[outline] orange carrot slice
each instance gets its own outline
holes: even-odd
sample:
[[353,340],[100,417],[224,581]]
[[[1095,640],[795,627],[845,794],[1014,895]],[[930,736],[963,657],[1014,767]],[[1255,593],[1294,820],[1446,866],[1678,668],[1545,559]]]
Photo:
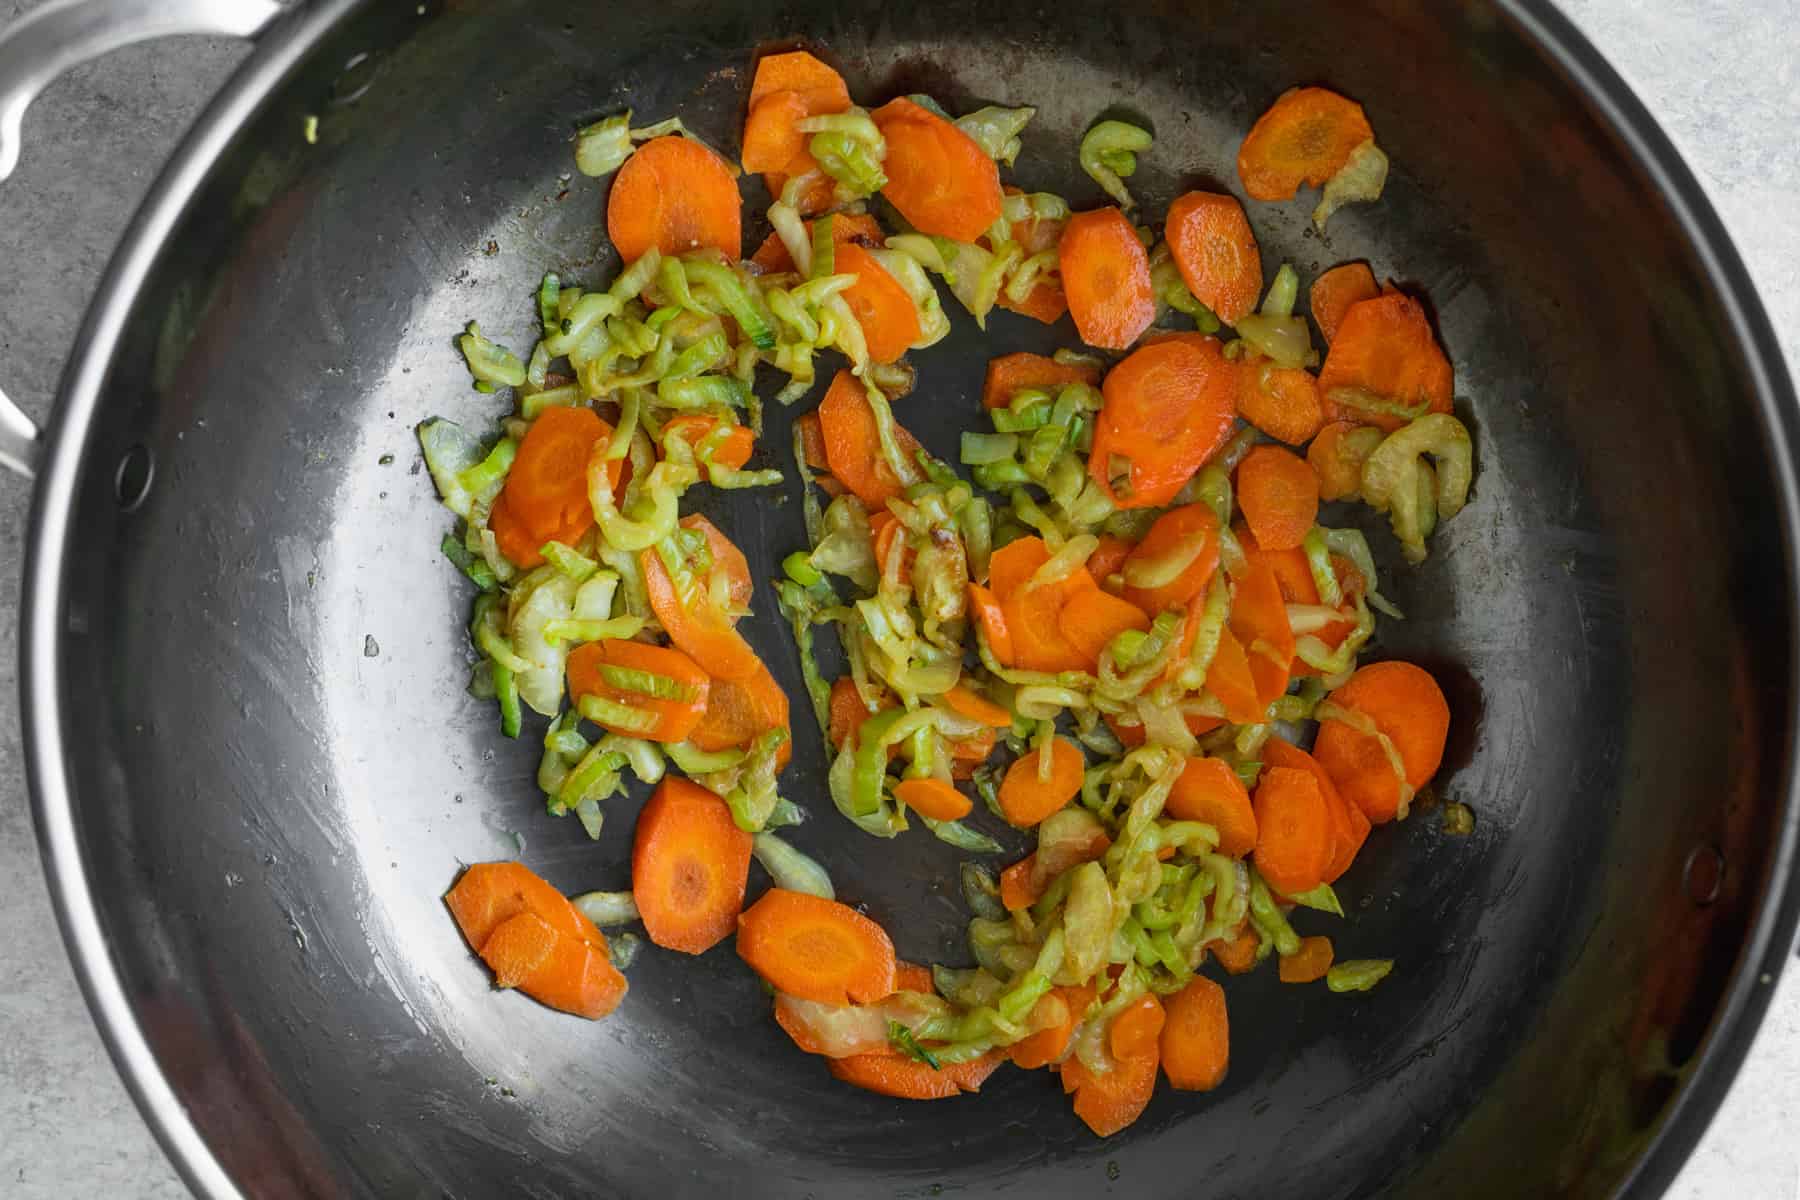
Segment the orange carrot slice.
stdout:
[[1279,368],[1265,358],[1239,363],[1237,375],[1236,403],[1239,415],[1271,438],[1293,445],[1304,444],[1315,436],[1324,422],[1323,407],[1316,377],[1302,368]]
[[[1330,697],[1333,704],[1363,714],[1390,740],[1401,758],[1407,785],[1415,789],[1422,786],[1435,774],[1441,762],[1449,725],[1449,708],[1441,690],[1430,674],[1412,664],[1395,661],[1364,666]],[[1382,824],[1397,816],[1401,796],[1399,779],[1378,739],[1338,720],[1323,720],[1313,754],[1346,799],[1356,805],[1372,823]]]
[[1004,1059],[997,1051],[979,1058],[934,1069],[925,1063],[893,1054],[866,1054],[827,1060],[827,1066],[835,1078],[863,1089],[899,1099],[926,1100],[946,1099],[963,1093],[977,1091]]
[[1262,771],[1253,803],[1259,831],[1253,857],[1256,867],[1272,887],[1286,895],[1298,895],[1320,886],[1333,858],[1334,836],[1330,813],[1316,779],[1307,771],[1276,767]]
[[1058,628],[1064,638],[1078,649],[1092,669],[1115,637],[1126,630],[1149,631],[1150,621],[1143,609],[1129,601],[1090,586],[1077,591],[1067,599],[1057,616]]
[[[746,426],[731,423],[729,432],[712,453],[711,461],[725,467],[735,469],[743,467],[753,453],[755,441],[753,432]],[[691,448],[695,447],[720,424],[719,418],[704,414],[690,413],[675,417],[664,424],[664,437],[677,436]]]
[[608,233],[614,247],[628,264],[654,248],[665,254],[680,254],[705,247],[715,248],[734,261],[741,251],[741,200],[736,181],[726,163],[701,143],[678,135],[668,135],[645,142],[630,156],[616,174],[607,203]]
[[1360,490],[1362,461],[1360,457],[1346,453],[1344,449],[1344,437],[1364,426],[1348,421],[1333,421],[1323,426],[1308,448],[1306,458],[1320,481],[1321,500],[1332,501],[1353,495]]
[[685,741],[699,724],[708,702],[711,680],[691,657],[676,650],[623,639],[607,639],[578,646],[567,658],[567,673],[571,698],[577,702],[587,696],[597,696],[645,715],[643,723],[601,723],[603,727],[619,734],[664,742]]
[[1170,252],[1190,293],[1213,312],[1224,324],[1235,326],[1238,320],[1254,311],[1262,291],[1262,263],[1257,243],[1240,203],[1229,195],[1192,191],[1177,198],[1168,209],[1164,231]]
[[[831,219],[831,234],[834,247],[854,242],[862,246],[882,246],[885,236],[875,218],[867,214],[835,213]],[[794,271],[795,265],[784,243],[778,234],[771,232],[749,259],[763,275]],[[816,222],[808,221],[803,224],[810,237]]]
[[996,164],[975,141],[954,124],[905,99],[897,97],[871,114],[888,145],[884,168],[888,180],[881,192],[918,232],[974,243],[1001,217],[1002,197]]
[[835,254],[835,273],[856,275],[858,281],[841,294],[862,327],[870,358],[877,363],[890,363],[900,358],[921,335],[917,311],[909,293],[876,259],[854,242],[846,241],[837,247]]
[[1035,1069],[1060,1063],[1067,1054],[1077,1028],[1094,999],[1095,992],[1091,984],[1055,987],[1050,994],[1061,1001],[1066,1015],[1063,1020],[1052,1026],[1042,1028],[1008,1048],[1008,1055],[1014,1064],[1022,1069]]
[[761,659],[736,630],[730,618],[713,603],[709,593],[697,584],[689,589],[678,589],[656,546],[640,552],[639,561],[650,606],[672,642],[695,661],[706,663],[712,677],[747,683],[762,667]]
[[1208,948],[1226,971],[1234,975],[1246,974],[1256,967],[1256,957],[1260,947],[1260,938],[1246,921],[1229,940],[1218,940],[1208,944]]
[[1010,823],[1019,827],[1032,827],[1063,808],[1079,793],[1085,773],[1086,763],[1081,751],[1064,737],[1051,738],[1050,747],[1051,768],[1048,780],[1040,775],[1040,752],[1035,749],[1017,759],[1009,768],[998,791],[998,799],[1003,814]]
[[1230,629],[1244,649],[1256,688],[1257,702],[1264,709],[1286,690],[1296,647],[1296,639],[1291,629],[1284,599],[1273,569],[1264,561],[1248,567],[1235,592],[1229,617]]
[[1231,767],[1220,758],[1197,757],[1188,759],[1166,803],[1166,812],[1177,819],[1203,822],[1214,826],[1220,833],[1219,853],[1240,859],[1253,849],[1256,842],[1257,824],[1248,790]]
[[1328,343],[1333,341],[1350,306],[1363,300],[1376,298],[1381,291],[1370,268],[1365,262],[1352,262],[1339,265],[1324,272],[1314,281],[1309,292],[1309,304],[1314,319]]
[[1062,364],[1049,357],[1026,352],[1020,352],[993,358],[987,365],[981,402],[988,409],[1006,407],[1017,392],[1027,389],[1041,389],[1053,395],[1064,386],[1075,382],[1097,387],[1101,377],[1099,367],[1087,364]]
[[773,887],[738,917],[737,950],[744,960],[776,989],[806,999],[832,1004],[867,1003],[884,998],[894,990],[896,962],[892,943],[880,926],[846,905],[804,893]]
[[1342,318],[1320,373],[1319,384],[1328,420],[1373,424],[1391,432],[1405,423],[1405,417],[1392,413],[1367,411],[1331,399],[1336,389],[1357,389],[1403,407],[1427,406],[1427,411],[1447,413],[1452,410],[1453,376],[1451,366],[1436,340],[1423,308],[1411,297],[1396,291],[1352,304]]
[[1331,812],[1333,831],[1333,859],[1326,872],[1324,882],[1333,883],[1349,868],[1371,829],[1371,823],[1358,807],[1344,799],[1323,767],[1309,754],[1278,737],[1271,737],[1265,744],[1262,757],[1265,767],[1279,767],[1304,770],[1315,778]]
[[1082,339],[1090,345],[1114,350],[1128,349],[1149,326],[1155,317],[1155,302],[1147,254],[1132,225],[1116,206],[1071,215],[1059,243],[1059,271],[1069,310]]
[[894,788],[895,798],[924,817],[936,820],[958,820],[968,815],[972,808],[971,800],[949,783],[939,779],[928,777],[902,780]]
[[996,660],[1004,667],[1016,664],[1016,655],[1003,609],[989,588],[970,582],[968,586],[968,606]]
[[1203,1091],[1212,1090],[1223,1082],[1229,1062],[1229,1022],[1223,989],[1211,979],[1198,975],[1185,988],[1164,1000],[1166,1020],[1161,1033],[1160,1046],[1162,1068],[1171,1085],[1177,1089]]
[[957,685],[942,695],[946,706],[958,714],[996,729],[1010,728],[1013,716],[1007,709],[980,695],[964,685]]
[[[1074,1092],[1074,1112],[1096,1134],[1103,1137],[1119,1132],[1140,1117],[1153,1093],[1159,1068],[1160,1052],[1158,1041],[1165,1020],[1161,1005],[1153,995],[1146,995],[1133,1007],[1147,1010],[1154,1005],[1154,1016],[1127,1019],[1127,1029],[1151,1030],[1148,1050],[1123,1059],[1116,1059],[1112,1069],[1103,1074],[1095,1074],[1087,1069],[1078,1056],[1071,1055],[1062,1062],[1060,1070],[1065,1092]],[[1143,1041],[1142,1037],[1132,1036],[1128,1040],[1135,1047]],[[1123,1013],[1114,1024],[1125,1018]]]
[[1108,534],[1101,534],[1098,539],[1098,545],[1088,559],[1086,567],[1096,583],[1104,587],[1112,577],[1121,573],[1124,563],[1134,547],[1122,538]]
[[752,837],[736,825],[726,804],[717,795],[687,780],[667,774],[638,817],[632,857],[632,891],[650,940],[660,946],[690,954],[701,954],[733,932],[743,901],[752,849]]
[[628,987],[623,975],[612,965],[606,947],[561,934],[535,912],[526,911],[513,916],[497,927],[481,949],[481,957],[495,973],[497,987],[518,989],[547,1006],[595,1021],[611,1013],[623,999]]
[[[747,746],[762,734],[775,729],[790,729],[788,696],[764,664],[759,662],[759,669],[743,681],[716,679],[710,685],[705,712],[688,739],[700,750],[712,752]],[[777,749],[777,769],[786,765],[791,754],[791,737]]]
[[1305,460],[1282,448],[1266,444],[1253,447],[1237,467],[1238,504],[1259,545],[1272,551],[1297,547],[1316,523],[1319,500],[1319,480]]
[[1214,452],[1227,441],[1235,420],[1235,375],[1213,338],[1165,339],[1138,349],[1115,366],[1103,382],[1104,405],[1096,420],[1089,463],[1090,475],[1120,508],[1165,506]]
[[[1217,567],[1220,544],[1217,515],[1205,504],[1197,503],[1171,509],[1156,520],[1137,547],[1130,551],[1121,570],[1127,575],[1123,597],[1152,617],[1171,609],[1181,608],[1206,589]],[[1192,555],[1188,564],[1171,580],[1153,587],[1133,587],[1129,578],[1131,571],[1154,567],[1175,555]]]
[[1300,185],[1320,186],[1343,167],[1356,147],[1374,136],[1360,105],[1324,88],[1308,87],[1285,91],[1257,121],[1241,145],[1237,162],[1239,175],[1246,192],[1254,199],[1269,201],[1292,199]]
[[1243,645],[1228,625],[1220,634],[1219,643],[1206,677],[1206,689],[1224,706],[1226,719],[1235,724],[1257,723],[1263,720],[1267,708],[1258,702],[1258,687]]
[[[900,496],[907,484],[897,477],[882,452],[877,427],[863,384],[848,370],[839,370],[819,406],[818,413],[826,457],[834,476],[874,512],[885,507],[887,500]],[[912,462],[920,447],[914,438],[896,423],[893,431],[902,453]]]
[[1308,983],[1323,978],[1331,967],[1334,956],[1334,949],[1330,937],[1318,936],[1300,938],[1300,948],[1295,954],[1282,956],[1279,965],[1279,979],[1285,983]]
[[599,930],[559,891],[521,863],[504,861],[473,864],[465,870],[444,900],[471,948],[479,951],[495,930],[504,922],[521,913],[533,912],[557,933],[605,948],[606,942]]
[[553,540],[572,546],[594,523],[586,482],[586,468],[593,446],[612,432],[611,426],[587,407],[559,406],[546,409],[530,426],[521,442],[489,520],[503,553],[515,565],[527,570],[543,564],[542,545]]

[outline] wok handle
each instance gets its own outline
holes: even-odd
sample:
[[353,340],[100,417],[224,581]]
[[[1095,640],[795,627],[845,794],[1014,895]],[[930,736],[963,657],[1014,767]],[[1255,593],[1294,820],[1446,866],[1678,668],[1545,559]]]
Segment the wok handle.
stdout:
[[[275,0],[50,0],[0,31],[0,182],[15,169],[20,155],[24,112],[44,88],[65,70],[116,49],[153,38],[188,34],[251,37],[263,30],[283,9]],[[36,423],[0,392],[0,466],[30,478],[42,445]]]

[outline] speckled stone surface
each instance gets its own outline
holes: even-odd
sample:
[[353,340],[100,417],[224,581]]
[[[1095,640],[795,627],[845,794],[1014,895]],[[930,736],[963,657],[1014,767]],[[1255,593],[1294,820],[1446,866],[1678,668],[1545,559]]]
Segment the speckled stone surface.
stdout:
[[[18,586],[29,497],[27,486],[0,473],[0,877],[15,881],[0,917],[0,1194],[16,1200],[101,1196],[171,1199],[186,1195],[115,1075],[75,985],[48,905],[25,796],[17,719],[16,651]],[[29,113],[24,161],[12,181],[0,186],[0,388],[42,419],[83,310],[117,236],[181,133],[246,51],[239,45],[190,40],[122,51],[59,81]],[[1567,0],[1568,11],[1635,86],[1696,167],[1748,260],[1793,362],[1800,362],[1800,9],[1792,0]],[[1779,985],[1771,1018],[1710,1133],[1670,1194],[1680,1200],[1796,1200],[1800,1195],[1800,1144],[1793,1135],[1800,1112],[1800,973],[1790,971]],[[0,25],[34,4],[0,0]]]

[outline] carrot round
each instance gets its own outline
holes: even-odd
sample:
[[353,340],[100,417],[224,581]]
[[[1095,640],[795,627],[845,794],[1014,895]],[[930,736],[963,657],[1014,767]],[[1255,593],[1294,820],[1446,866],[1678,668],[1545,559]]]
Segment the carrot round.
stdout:
[[1080,750],[1065,738],[1056,735],[1050,742],[1051,771],[1047,780],[1040,777],[1040,752],[1034,749],[1017,759],[1009,768],[998,791],[998,799],[1003,814],[1010,824],[1020,827],[1032,827],[1063,808],[1080,792],[1087,764]]
[[[1429,673],[1409,663],[1390,661],[1362,667],[1330,697],[1333,704],[1362,714],[1390,739],[1401,758],[1407,785],[1415,789],[1422,786],[1435,774],[1441,762],[1449,724],[1449,710],[1441,689]],[[1396,817],[1400,801],[1400,782],[1379,740],[1337,719],[1322,722],[1313,754],[1347,801],[1356,805],[1373,824],[1384,823]]]
[[952,123],[903,98],[896,98],[871,113],[887,144],[883,168],[888,180],[881,192],[910,224],[921,233],[967,242],[976,242],[1001,215],[1002,196],[996,164],[969,135]]
[[652,610],[675,646],[698,662],[704,662],[712,677],[747,682],[764,664],[734,626],[730,618],[715,605],[701,587],[693,589],[695,594],[684,596],[676,586],[656,546],[640,552],[639,561],[645,587]]
[[1266,444],[1253,447],[1237,468],[1237,498],[1247,523],[1260,545],[1273,551],[1297,547],[1316,523],[1319,501],[1319,480],[1305,460],[1282,448]]
[[841,293],[862,328],[870,358],[877,363],[888,363],[899,359],[921,335],[917,311],[909,294],[894,277],[860,246],[853,242],[845,242],[837,247],[835,254],[835,273],[857,275],[857,282]]
[[1179,196],[1168,208],[1164,232],[1170,252],[1190,293],[1209,308],[1224,324],[1235,326],[1239,319],[1255,310],[1262,288],[1262,264],[1258,245],[1242,207],[1233,196],[1195,191]]
[[1309,983],[1324,977],[1331,967],[1334,956],[1334,947],[1329,937],[1318,936],[1300,938],[1300,948],[1295,954],[1282,956],[1279,963],[1279,979],[1285,983]]
[[1041,537],[1033,535],[1013,539],[992,552],[989,563],[989,587],[997,600],[1003,603],[1027,583],[1033,575],[1050,557],[1050,551]]
[[716,249],[735,261],[741,251],[741,197],[729,167],[713,152],[699,142],[677,135],[668,135],[645,142],[625,162],[615,176],[607,206],[608,235],[625,262],[633,262],[653,247],[665,254],[680,254],[705,247]]
[[[711,682],[704,714],[688,738],[699,750],[710,752],[747,746],[758,736],[773,729],[789,729],[789,707],[787,695],[764,664],[759,663],[759,669],[743,681],[716,679]],[[777,752],[778,769],[786,764],[791,754],[791,738],[782,743]]]
[[1448,413],[1452,410],[1453,371],[1438,343],[1421,305],[1409,295],[1395,291],[1352,304],[1345,313],[1331,343],[1318,380],[1327,419],[1373,424],[1391,432],[1407,422],[1402,415],[1364,410],[1332,400],[1334,390],[1351,387],[1407,408],[1426,406],[1427,411]]
[[1280,585],[1272,568],[1264,561],[1248,566],[1234,593],[1229,618],[1230,628],[1244,649],[1256,689],[1258,704],[1264,708],[1286,691],[1296,646]]
[[1232,365],[1224,359],[1215,338],[1173,338],[1141,347],[1112,368],[1102,385],[1104,404],[1096,420],[1089,462],[1090,477],[1123,509],[1166,505],[1213,453],[1227,441],[1235,421],[1235,379]]
[[1314,319],[1328,343],[1335,339],[1344,316],[1352,304],[1379,296],[1380,289],[1370,268],[1365,262],[1353,262],[1338,265],[1324,272],[1313,283],[1309,292],[1309,304]]
[[1257,200],[1271,201],[1292,199],[1300,185],[1320,186],[1343,167],[1356,147],[1374,136],[1361,106],[1334,92],[1315,86],[1285,91],[1257,121],[1240,147],[1237,163],[1239,176],[1247,193]]
[[1063,579],[1035,587],[1026,586],[1031,577],[1051,556],[1041,537],[1017,538],[993,553],[989,564],[990,587],[1001,607],[1012,654],[1011,661],[1026,669],[1051,672],[1088,670],[1093,661],[1062,633],[1059,620],[1063,607],[1073,597],[1096,586],[1084,570],[1076,570]]
[[[1062,1062],[1060,1069],[1065,1092],[1074,1092],[1074,1112],[1096,1134],[1105,1138],[1133,1124],[1147,1106],[1154,1091],[1160,1060],[1158,1037],[1165,1022],[1161,1005],[1153,995],[1147,995],[1134,1007],[1155,1005],[1154,1015],[1130,1020],[1127,1028],[1156,1029],[1149,1039],[1148,1050],[1123,1059],[1116,1059],[1111,1070],[1098,1075],[1089,1071],[1078,1056],[1072,1054]],[[1128,1039],[1135,1048],[1143,1039],[1133,1035]]]
[[989,588],[970,582],[967,588],[969,610],[986,638],[989,647],[997,661],[1005,667],[1016,664],[1015,652],[1003,609]]
[[[753,453],[755,441],[753,431],[744,425],[731,424],[729,433],[711,453],[711,461],[727,468],[736,469],[743,467]],[[674,417],[663,425],[663,437],[677,436],[691,448],[695,447],[720,424],[719,418],[704,414],[690,413]]]
[[765,173],[763,177],[767,191],[772,198],[784,196],[789,179],[795,175],[811,175],[793,199],[793,205],[802,216],[813,216],[826,212],[836,203],[834,180],[819,169],[809,153],[791,165],[789,171],[780,173]]
[[1219,852],[1232,858],[1242,858],[1256,845],[1257,824],[1248,790],[1231,767],[1220,758],[1196,757],[1188,759],[1166,802],[1166,812],[1177,819],[1203,822],[1214,826],[1220,834]]
[[777,91],[790,91],[802,96],[812,114],[843,112],[851,106],[846,82],[837,71],[807,51],[795,50],[766,55],[757,60],[748,104],[753,108],[765,97]]
[[679,524],[682,529],[700,532],[705,539],[714,572],[723,572],[726,579],[729,606],[735,610],[742,610],[748,607],[753,596],[753,584],[747,560],[740,548],[702,514],[692,513],[680,520]]
[[1315,376],[1302,368],[1282,368],[1265,359],[1240,363],[1237,373],[1236,403],[1239,416],[1275,440],[1300,446],[1313,438],[1323,423],[1323,404]]
[[596,696],[646,715],[641,722],[600,722],[604,728],[629,736],[664,742],[685,741],[700,723],[708,703],[711,680],[692,658],[677,650],[624,639],[607,639],[578,646],[567,658],[567,674],[571,698],[578,702],[585,696]]
[[1177,1089],[1203,1091],[1212,1090],[1223,1082],[1229,1063],[1229,1024],[1224,991],[1215,981],[1197,975],[1186,987],[1163,1001],[1166,1017],[1160,1040],[1161,1066],[1171,1085]]
[[1278,737],[1270,737],[1260,755],[1265,766],[1304,770],[1315,778],[1331,812],[1334,838],[1333,859],[1326,872],[1324,882],[1333,883],[1349,868],[1371,829],[1371,823],[1358,807],[1344,799],[1329,775],[1313,756]]
[[1275,575],[1283,600],[1288,603],[1313,605],[1319,603],[1319,595],[1304,550],[1298,546],[1280,550],[1273,550],[1261,546],[1246,524],[1240,521],[1233,525],[1233,531],[1244,553],[1247,567],[1265,563]]
[[[881,246],[886,236],[873,216],[839,212],[832,215],[831,232],[834,247],[854,242],[864,246]],[[752,255],[750,261],[763,274],[795,271],[795,266],[785,244],[777,233],[771,232]],[[808,221],[803,224],[810,238],[815,222]]]
[[773,887],[738,917],[738,954],[775,989],[803,998],[831,1004],[870,1003],[888,996],[894,990],[896,963],[893,945],[881,927],[846,905],[804,893]]
[[902,780],[894,786],[894,795],[899,801],[923,816],[935,820],[958,820],[968,815],[972,808],[972,801],[948,782],[934,778],[927,777]]
[[986,409],[1006,407],[1016,393],[1025,389],[1040,389],[1052,393],[1071,383],[1084,383],[1094,387],[1100,382],[1101,374],[1097,366],[1086,364],[1063,364],[1045,356],[1027,352],[1019,352],[998,357],[988,361],[981,400]]
[[1124,539],[1110,534],[1103,534],[1098,537],[1098,545],[1088,558],[1086,565],[1089,573],[1099,585],[1104,587],[1110,578],[1120,573],[1124,563],[1133,549],[1132,544]]
[[[849,370],[840,370],[817,408],[826,457],[833,475],[874,512],[884,508],[887,500],[900,496],[907,485],[896,476],[881,450],[876,422],[862,383]],[[896,422],[893,435],[910,462],[919,449],[917,441]]]
[[745,123],[740,161],[745,172],[782,172],[807,153],[808,137],[798,127],[798,122],[811,115],[805,96],[798,92],[783,90],[768,93],[752,105]]
[[1256,967],[1256,958],[1260,945],[1259,937],[1246,921],[1232,937],[1208,943],[1208,948],[1226,971],[1234,975],[1246,974]]
[[968,687],[959,684],[943,694],[943,699],[947,707],[958,714],[996,729],[1010,728],[1012,722],[1011,713],[1000,705],[978,694]]
[[1059,272],[1069,311],[1083,341],[1097,347],[1120,350],[1130,347],[1155,319],[1155,300],[1147,254],[1131,223],[1116,206],[1071,215],[1064,229],[1058,248]]
[[606,947],[604,936],[564,895],[530,869],[517,862],[504,861],[473,864],[465,870],[444,899],[467,942],[478,952],[500,924],[524,912],[535,913],[558,934]]
[[1277,767],[1262,772],[1253,802],[1259,833],[1252,857],[1258,870],[1273,888],[1286,895],[1296,895],[1319,887],[1332,862],[1334,843],[1330,812],[1317,781],[1306,771]]
[[593,526],[594,519],[587,493],[585,471],[594,444],[611,435],[611,427],[591,409],[579,406],[559,406],[546,409],[530,426],[521,442],[489,520],[508,560],[526,570],[543,564],[541,547],[552,539],[572,545]]
[[622,1000],[628,988],[625,978],[612,964],[606,947],[561,934],[536,913],[526,910],[500,924],[482,947],[481,956],[494,972],[499,988],[516,988],[549,1007],[594,1020],[610,1014]]
[[851,677],[846,675],[838,678],[831,687],[828,708],[828,722],[831,741],[834,746],[842,746],[846,738],[854,740],[857,736],[861,726],[872,714],[865,705]]
[[[1220,544],[1217,517],[1211,508],[1201,502],[1173,508],[1158,518],[1151,526],[1138,546],[1131,550],[1121,569],[1127,577],[1122,596],[1152,617],[1170,609],[1180,608],[1205,590],[1217,567]],[[1192,552],[1191,562],[1169,582],[1150,587],[1134,587],[1129,580],[1132,571],[1151,568],[1175,555]]]
[[1258,723],[1264,719],[1266,707],[1258,702],[1259,690],[1243,645],[1228,625],[1220,633],[1219,642],[1206,676],[1205,687],[1223,706],[1226,720],[1235,724]]
[[1118,634],[1127,630],[1148,631],[1151,622],[1142,609],[1130,601],[1090,586],[1076,592],[1068,598],[1057,615],[1058,628],[1064,638],[1078,649],[1091,667],[1098,662],[1108,646]]
[[1039,883],[1034,855],[1028,855],[1002,871],[999,883],[1000,895],[1003,907],[1010,913],[1032,906],[1042,896],[1047,886],[1047,881]]
[[1161,1004],[1154,995],[1146,994],[1129,1005],[1115,1017],[1108,1031],[1108,1049],[1114,1060],[1124,1061],[1155,1055],[1159,1052],[1160,1035],[1166,1021],[1166,1015]]
[[1093,1001],[1096,992],[1091,984],[1055,987],[1050,994],[1063,1004],[1065,1015],[1063,1020],[1055,1025],[1041,1029],[1009,1047],[1007,1053],[1014,1065],[1022,1069],[1035,1069],[1059,1063],[1067,1054],[1075,1032]]
[[1321,428],[1308,447],[1306,457],[1319,479],[1321,500],[1332,501],[1355,495],[1360,490],[1362,465],[1366,457],[1346,453],[1345,436],[1365,426],[1349,421],[1332,421]]
[[731,934],[742,906],[752,851],[752,837],[736,825],[726,804],[717,795],[685,779],[666,774],[637,820],[632,860],[632,891],[648,935],[656,945],[690,954],[701,954]]
[[858,1087],[894,1098],[916,1100],[937,1100],[977,1091],[1004,1059],[997,1051],[963,1063],[946,1064],[939,1068],[896,1054],[871,1053],[827,1060],[827,1066],[835,1078]]

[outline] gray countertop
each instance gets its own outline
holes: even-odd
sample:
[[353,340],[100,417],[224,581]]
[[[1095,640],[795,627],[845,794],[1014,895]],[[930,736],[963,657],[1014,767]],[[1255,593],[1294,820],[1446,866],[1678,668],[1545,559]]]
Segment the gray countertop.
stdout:
[[[16,713],[16,626],[22,538],[30,498],[28,486],[0,472],[0,877],[16,880],[0,913],[6,971],[0,979],[0,1193],[18,1200],[97,1196],[177,1198],[186,1194],[119,1083],[78,992],[49,908],[26,801]],[[181,133],[246,51],[239,45],[190,40],[125,50],[59,80],[30,112],[22,167],[0,194],[0,386],[32,414],[43,417],[84,308],[117,236]],[[1760,286],[1791,362],[1800,364],[1800,36],[1800,9],[1787,0],[1568,0],[1566,7],[1660,118],[1710,191]],[[1791,1135],[1800,1111],[1800,974],[1790,970],[1779,985],[1770,1017],[1714,1126],[1670,1194],[1681,1199],[1800,1198],[1800,1143]],[[0,25],[37,1],[0,0]]]

